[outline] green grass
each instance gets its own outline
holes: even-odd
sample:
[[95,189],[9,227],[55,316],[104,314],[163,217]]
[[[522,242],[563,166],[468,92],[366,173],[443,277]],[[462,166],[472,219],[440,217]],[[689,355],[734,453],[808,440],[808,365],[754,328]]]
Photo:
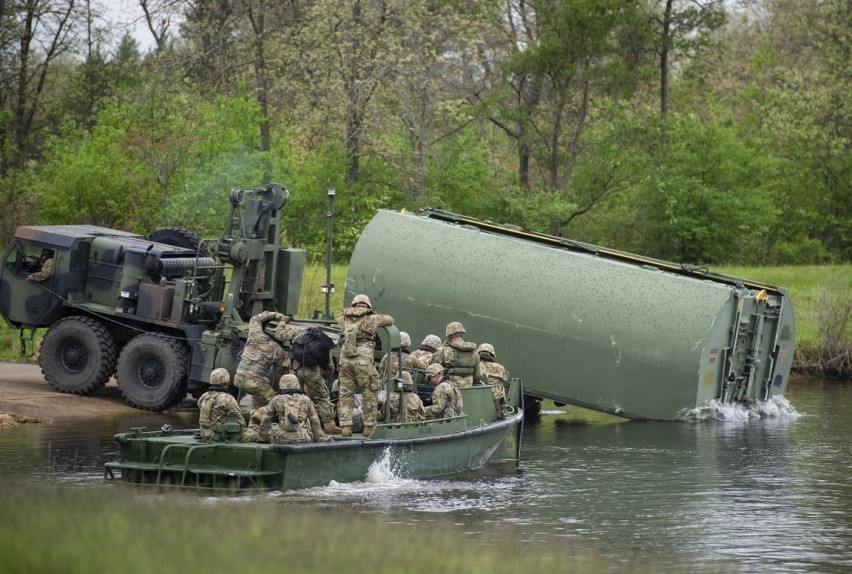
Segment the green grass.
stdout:
[[329,509],[299,508],[278,497],[249,499],[207,498],[174,492],[156,496],[153,492],[118,486],[97,490],[9,487],[0,499],[0,571],[9,574],[39,572],[87,573],[92,572],[120,572],[124,574],[158,572],[225,572],[256,573],[358,572],[428,574],[448,572],[492,574],[520,572],[575,572],[579,573],[676,570],[657,561],[641,559],[619,564],[575,543],[541,534],[539,543],[518,543],[509,525],[480,526],[475,533],[463,530],[448,519],[432,516],[407,523],[384,518],[381,514],[366,514],[340,506]]
[[[824,290],[833,301],[852,305],[852,265],[834,265],[832,266],[792,266],[770,267],[722,267],[710,269],[716,272],[784,287],[788,289],[792,303],[796,320],[797,340],[797,349],[817,355],[822,343],[819,336],[817,320],[818,320],[820,295]],[[852,326],[850,324],[847,335],[852,340]]]

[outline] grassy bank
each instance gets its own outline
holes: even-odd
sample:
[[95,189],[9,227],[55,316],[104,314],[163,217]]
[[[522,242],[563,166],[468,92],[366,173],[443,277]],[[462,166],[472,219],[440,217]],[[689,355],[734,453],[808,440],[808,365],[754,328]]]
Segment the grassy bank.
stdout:
[[[731,275],[786,287],[790,295],[796,320],[796,361],[794,367],[801,370],[822,371],[825,363],[844,353],[848,356],[852,349],[852,265],[828,266],[737,267],[719,267],[711,270]],[[846,377],[851,375],[847,370]]]
[[11,488],[0,501],[0,570],[8,574],[39,572],[87,573],[92,572],[221,572],[260,573],[279,570],[292,573],[327,572],[425,573],[456,572],[490,574],[520,572],[581,572],[676,571],[659,561],[645,560],[616,562],[602,558],[596,551],[579,547],[573,542],[541,535],[539,543],[518,543],[507,525],[484,526],[472,534],[436,516],[407,523],[390,522],[381,515],[367,515],[341,507],[325,510],[297,508],[271,496],[254,499],[200,498],[192,494],[171,493],[153,498],[149,492],[121,487],[95,491],[75,489]]
[[[852,265],[835,266],[740,267],[721,267],[711,269],[717,272],[782,286],[789,290],[797,322],[797,364],[801,366],[812,365],[829,353],[829,343],[820,333],[821,321],[825,322],[827,314],[838,317],[842,310],[852,308]],[[326,281],[326,271],[322,265],[311,265],[305,271],[302,288],[299,316],[308,317],[325,314],[325,295],[321,289]],[[0,330],[0,361],[23,361],[28,359],[20,357],[17,331],[3,326]],[[332,282],[337,288],[331,299],[330,309],[332,316],[336,316],[342,307],[347,267],[343,265],[335,265],[332,270]],[[848,321],[841,335],[840,345],[852,346],[852,321]]]

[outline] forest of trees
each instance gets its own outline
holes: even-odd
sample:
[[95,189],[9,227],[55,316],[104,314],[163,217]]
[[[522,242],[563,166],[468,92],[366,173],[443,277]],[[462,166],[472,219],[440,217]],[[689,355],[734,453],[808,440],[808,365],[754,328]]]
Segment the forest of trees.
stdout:
[[335,249],[344,261],[376,208],[439,208],[660,258],[699,264],[795,264],[852,262],[852,2],[835,0],[130,0],[152,41],[144,51],[133,37],[107,24],[104,5],[94,0],[0,0],[0,230],[5,243],[19,224],[89,223],[146,233],[165,226],[188,226],[203,235],[217,235],[226,223],[228,189],[278,181],[292,190],[286,216],[287,242],[319,255],[324,250],[327,188],[337,189]]

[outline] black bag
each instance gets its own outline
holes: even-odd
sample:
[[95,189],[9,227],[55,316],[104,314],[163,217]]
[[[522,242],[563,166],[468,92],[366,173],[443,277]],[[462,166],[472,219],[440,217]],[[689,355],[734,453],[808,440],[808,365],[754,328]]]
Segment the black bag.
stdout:
[[302,365],[310,367],[327,365],[330,350],[335,347],[335,342],[321,329],[316,327],[312,327],[305,330],[292,341],[289,356],[290,359],[299,361]]

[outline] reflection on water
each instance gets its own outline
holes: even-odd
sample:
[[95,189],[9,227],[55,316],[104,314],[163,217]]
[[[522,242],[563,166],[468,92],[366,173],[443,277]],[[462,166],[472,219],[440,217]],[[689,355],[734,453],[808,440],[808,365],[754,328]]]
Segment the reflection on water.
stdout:
[[[848,438],[852,429],[852,387],[805,385],[790,388],[788,398],[795,409],[781,409],[772,416],[728,417],[724,420],[603,424],[581,424],[564,420],[552,410],[524,429],[521,469],[508,465],[491,466],[480,472],[434,480],[397,479],[393,471],[400,461],[387,457],[364,482],[280,493],[276,492],[231,499],[201,496],[204,503],[217,504],[262,499],[285,507],[354,508],[402,524],[454,523],[466,532],[493,531],[493,544],[504,544],[507,536],[522,542],[567,541],[596,549],[615,560],[658,559],[676,572],[685,568],[753,572],[843,572],[852,569],[850,518],[852,514],[851,453]],[[133,420],[103,420],[84,426],[27,426],[0,433],[1,479],[46,480],[103,489],[102,464],[118,452],[110,437],[134,426],[157,428],[166,423],[179,427],[192,425],[194,412],[169,415],[143,414]]]

